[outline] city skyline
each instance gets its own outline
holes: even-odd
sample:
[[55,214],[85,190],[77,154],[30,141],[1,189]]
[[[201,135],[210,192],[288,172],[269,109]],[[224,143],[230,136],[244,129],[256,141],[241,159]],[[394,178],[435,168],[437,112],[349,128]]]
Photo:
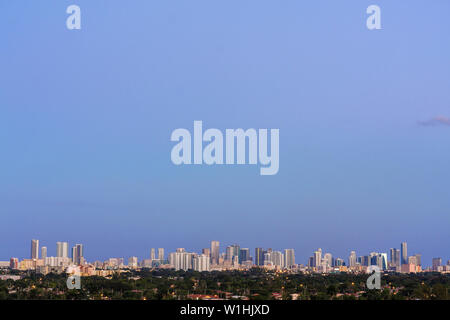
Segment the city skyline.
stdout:
[[[399,266],[410,264],[418,265],[424,268],[434,266],[438,258],[441,261],[449,261],[446,257],[441,255],[433,257],[429,263],[422,259],[422,253],[412,251],[415,253],[408,256],[408,246],[406,241],[401,242],[399,248],[392,247],[385,251],[376,251],[372,250],[365,252],[358,252],[354,250],[349,250],[349,254],[345,256],[334,255],[332,250],[323,250],[320,248],[316,251],[312,251],[313,255],[304,259],[298,256],[295,259],[295,248],[285,248],[281,249],[269,247],[255,247],[253,251],[249,248],[244,248],[237,244],[229,244],[225,245],[217,240],[210,240],[210,247],[204,247],[199,249],[187,250],[183,247],[179,247],[172,251],[167,250],[163,247],[154,247],[149,249],[149,254],[145,257],[140,257],[132,254],[111,256],[105,259],[97,258],[89,260],[84,257],[84,245],[78,243],[73,246],[70,257],[68,253],[69,242],[56,241],[55,249],[55,255],[52,255],[48,248],[53,246],[45,245],[40,245],[40,239],[31,239],[31,253],[28,258],[12,256],[7,259],[14,259],[24,260],[29,259],[35,260],[49,258],[71,258],[74,264],[80,265],[86,262],[101,261],[113,258],[132,259],[141,262],[145,260],[162,260],[166,261],[167,256],[179,251],[196,254],[203,256],[207,256],[211,264],[218,264],[219,258],[229,260],[233,263],[233,257],[237,256],[240,265],[243,261],[251,261],[252,265],[263,266],[260,261],[267,259],[265,256],[268,252],[280,252],[283,256],[280,258],[286,261],[286,265],[302,265],[310,267],[318,267],[322,265],[324,259],[329,259],[329,266],[334,266],[336,260],[340,260],[339,265],[349,266],[379,264],[378,260],[370,261],[373,255],[381,257],[383,268],[387,269],[392,264]],[[241,259],[243,251],[245,258]],[[38,252],[43,252],[40,256]]]

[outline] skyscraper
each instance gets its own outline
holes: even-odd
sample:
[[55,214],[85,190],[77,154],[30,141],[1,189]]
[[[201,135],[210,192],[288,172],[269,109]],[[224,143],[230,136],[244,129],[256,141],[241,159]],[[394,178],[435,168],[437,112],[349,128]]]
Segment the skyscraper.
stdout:
[[155,248],[151,248],[150,258],[151,260],[155,260],[156,258]]
[[68,256],[68,242],[58,242],[56,243],[57,249],[56,248],[57,253],[56,256],[58,257],[67,258]]
[[402,242],[401,245],[401,265],[406,264],[408,264],[407,246],[407,244],[406,242]]
[[211,241],[211,251],[210,249],[211,257],[211,264],[218,264],[219,261],[220,245],[219,241]]
[[349,267],[352,267],[356,266],[357,260],[356,252],[355,251],[351,251],[349,258]]
[[76,244],[75,247],[72,248],[73,259],[73,263],[77,265],[79,265],[83,264],[84,258],[84,254],[83,245],[81,244]]
[[47,256],[47,248],[48,247],[44,246],[42,247],[41,248],[41,259],[44,259],[44,261]]
[[245,261],[250,261],[250,252],[249,248],[241,248],[239,254],[239,263],[241,263]]
[[322,250],[320,247],[318,250],[314,252],[313,259],[313,266],[315,267],[319,267],[321,265],[322,257]]
[[37,240],[33,239],[32,241],[31,239],[31,259],[39,259],[39,240]]
[[259,266],[263,266],[264,264],[264,252],[263,248],[255,248],[255,265]]
[[285,261],[284,266],[287,268],[292,268],[295,264],[295,256],[294,249],[285,249],[284,251],[284,255]]
[[164,248],[158,248],[158,258],[161,262],[164,261]]

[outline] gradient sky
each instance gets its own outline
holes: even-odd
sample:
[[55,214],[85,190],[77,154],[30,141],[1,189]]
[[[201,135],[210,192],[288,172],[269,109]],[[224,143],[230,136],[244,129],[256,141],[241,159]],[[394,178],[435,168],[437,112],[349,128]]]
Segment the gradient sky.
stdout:
[[[247,0],[114,1],[110,0],[0,1],[0,260],[29,257],[31,238],[38,238],[54,256],[57,242],[83,243],[88,261],[131,256],[148,259],[150,247],[165,247],[168,253],[178,247],[198,251],[216,238],[222,246],[237,243],[244,247],[253,247],[295,248],[297,263],[305,263],[316,247],[346,259],[352,249],[359,256],[374,251],[385,252],[407,240],[410,254],[421,253],[427,266],[436,255],[449,260],[450,226],[450,120],[450,75],[449,0],[415,1],[355,0],[351,1]],[[193,120],[203,120],[204,128],[280,128],[280,170],[276,176],[260,176],[258,166],[175,166],[170,162],[171,132],[178,127],[192,130]],[[71,3],[81,6],[82,30],[68,31],[65,25],[66,9]],[[382,8],[382,30],[369,31],[366,27],[366,8],[373,3]]]

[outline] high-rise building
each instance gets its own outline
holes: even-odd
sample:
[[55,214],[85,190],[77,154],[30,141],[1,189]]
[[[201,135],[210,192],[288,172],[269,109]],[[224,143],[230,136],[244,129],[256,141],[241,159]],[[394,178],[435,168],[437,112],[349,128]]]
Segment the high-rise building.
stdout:
[[320,266],[322,261],[322,249],[320,248],[316,251],[315,251],[313,256],[314,258],[313,262],[313,266],[316,267],[316,268]]
[[323,258],[322,260],[323,264],[325,267],[327,269],[331,267],[332,267],[333,262],[332,255],[331,253],[325,253]]
[[151,248],[150,258],[151,260],[155,260],[156,258],[155,248]]
[[206,255],[202,254],[203,255],[197,255],[193,257],[193,269],[196,271],[202,272],[205,271],[210,271],[210,257]]
[[282,252],[278,251],[273,251],[271,254],[271,260],[273,265],[276,266],[283,268],[284,266],[284,259],[285,261],[284,255]]
[[395,248],[391,248],[390,251],[390,258],[391,266],[394,267],[399,268],[401,264],[401,257],[400,250]]
[[401,264],[408,264],[408,259],[407,248],[407,244],[406,242],[402,242],[401,245]]
[[193,260],[196,255],[197,257],[197,254],[183,251],[178,251],[177,249],[177,252],[173,252],[169,254],[169,264],[176,270],[185,270],[193,269]]
[[357,258],[356,253],[355,251],[351,251],[349,258],[349,267],[355,267],[357,263]]
[[202,254],[203,254],[209,257],[209,260],[211,255],[210,252],[210,248],[203,248],[202,250]]
[[421,254],[416,254],[415,256],[416,258],[417,266],[421,266]]
[[210,249],[211,257],[211,264],[218,264],[219,262],[220,246],[220,242],[218,241],[211,241],[211,251]]
[[264,252],[263,248],[255,248],[255,265],[259,266],[263,266],[264,264]]
[[158,248],[158,260],[162,261],[160,262],[164,261],[165,257],[164,256],[164,248]]
[[19,267],[19,262],[18,258],[16,258],[12,257],[10,260],[10,268],[13,269],[18,269]]
[[435,271],[439,271],[439,268],[442,264],[442,260],[439,256],[438,258],[432,258],[432,270]]
[[241,264],[246,261],[251,261],[250,252],[249,248],[241,248],[239,252],[239,263]]
[[285,261],[284,266],[287,268],[292,268],[295,264],[295,256],[294,249],[285,249],[284,251],[284,255]]
[[37,240],[33,239],[32,241],[31,239],[31,259],[39,259],[39,240]]
[[48,247],[45,246],[41,247],[41,259],[45,260],[45,259],[47,256],[47,248]]
[[136,257],[130,257],[128,260],[128,267],[131,268],[136,268],[138,265],[138,258]]
[[73,262],[74,264],[79,265],[83,264],[84,260],[84,254],[83,245],[81,244],[76,244],[75,247],[74,246],[72,250],[73,258],[72,256]]
[[62,258],[67,258],[68,256],[68,242],[57,242],[56,245],[56,256]]

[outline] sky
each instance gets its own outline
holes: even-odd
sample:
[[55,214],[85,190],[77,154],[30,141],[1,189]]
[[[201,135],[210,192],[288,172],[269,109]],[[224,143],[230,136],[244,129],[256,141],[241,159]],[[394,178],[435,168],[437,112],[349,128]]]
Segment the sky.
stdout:
[[[76,0],[0,1],[0,261],[12,257],[29,258],[31,238],[48,247],[48,255],[56,255],[56,240],[84,244],[87,261],[134,256],[148,259],[151,247],[164,247],[167,253],[179,247],[198,252],[213,240],[221,241],[221,250],[234,243],[250,248],[261,247],[278,249],[295,248],[297,263],[305,263],[317,248],[346,259],[352,249],[358,256],[400,247],[400,242],[408,241],[408,254],[421,253],[423,264],[430,265],[434,256],[449,260],[450,227],[450,41],[449,0],[421,1],[354,0],[350,1],[199,0],[159,1]],[[170,158],[172,130],[184,127],[192,132],[194,120],[202,120],[204,129],[276,128],[280,130],[280,171],[274,176],[261,176],[257,165],[173,165]],[[66,8],[74,3],[81,8],[81,30],[66,29]],[[381,6],[381,30],[366,29],[367,7],[373,3]]]

